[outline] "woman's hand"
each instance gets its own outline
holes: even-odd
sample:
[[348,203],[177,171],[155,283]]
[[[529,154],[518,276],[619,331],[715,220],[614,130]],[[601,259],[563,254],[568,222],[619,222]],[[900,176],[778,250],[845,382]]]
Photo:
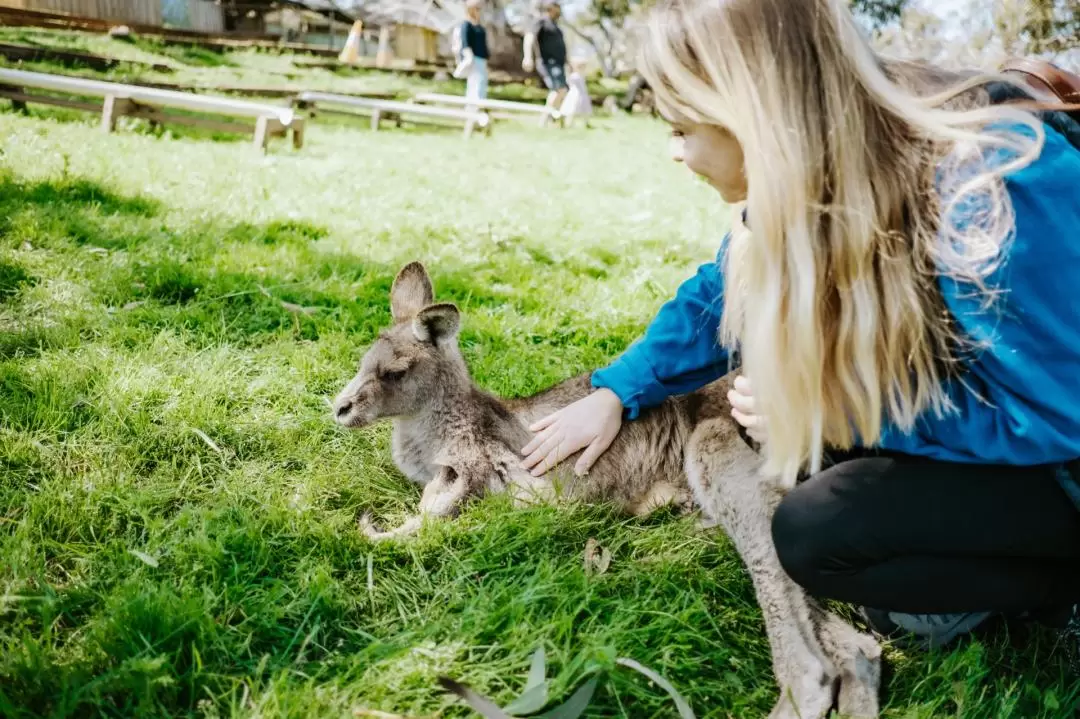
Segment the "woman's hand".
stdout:
[[535,476],[540,476],[577,451],[585,449],[574,468],[575,474],[584,475],[614,440],[621,426],[623,407],[618,397],[608,388],[600,388],[583,398],[540,420],[530,426],[529,430],[537,434],[520,452],[525,458],[521,465]]
[[736,378],[733,389],[728,392],[727,397],[732,406],[731,414],[736,421],[747,430],[748,435],[759,444],[765,444],[767,435],[765,418],[757,413],[756,404],[752,394],[752,387],[749,379],[741,375]]

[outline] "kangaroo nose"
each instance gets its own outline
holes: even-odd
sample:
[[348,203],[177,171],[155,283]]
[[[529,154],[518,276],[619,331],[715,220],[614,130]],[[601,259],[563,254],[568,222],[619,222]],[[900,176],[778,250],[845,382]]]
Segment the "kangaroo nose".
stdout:
[[338,418],[342,418],[346,416],[351,410],[353,406],[353,403],[349,401],[345,401],[338,406],[336,410],[336,415]]

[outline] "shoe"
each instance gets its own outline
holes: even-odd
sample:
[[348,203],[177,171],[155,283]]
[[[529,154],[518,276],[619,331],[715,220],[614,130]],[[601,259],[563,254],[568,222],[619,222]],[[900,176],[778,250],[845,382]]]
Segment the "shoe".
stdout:
[[[909,614],[863,607],[860,613],[872,631],[886,638],[895,638],[907,635],[914,639],[913,645],[925,650],[942,648],[961,636],[969,633],[992,616],[992,612],[980,612],[937,614]],[[1080,632],[1080,623],[1076,626]]]

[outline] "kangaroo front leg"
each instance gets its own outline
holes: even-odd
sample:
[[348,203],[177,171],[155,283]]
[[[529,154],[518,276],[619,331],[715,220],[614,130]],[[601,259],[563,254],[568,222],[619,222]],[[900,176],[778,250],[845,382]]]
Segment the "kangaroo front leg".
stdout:
[[856,719],[877,717],[879,713],[879,691],[881,676],[881,646],[870,634],[859,631],[847,621],[810,600],[817,635],[827,655],[832,658],[840,674],[837,709],[841,717]]
[[380,530],[366,513],[359,521],[359,527],[362,533],[373,541],[380,541],[414,535],[422,525],[424,519],[420,516],[413,516],[409,518],[400,525],[390,530]]
[[690,486],[705,514],[719,523],[733,542],[750,575],[763,616],[771,651],[775,677],[780,689],[780,697],[771,715],[775,719],[819,719],[827,716],[834,703],[838,671],[823,649],[815,630],[811,605],[803,591],[784,572],[774,549],[771,534],[771,518],[781,494],[758,475],[759,459],[739,438],[726,418],[712,421],[699,427],[692,436],[687,455],[687,473]]
[[376,541],[413,535],[422,527],[425,518],[450,516],[458,512],[462,503],[468,495],[469,488],[466,477],[449,467],[443,466],[436,477],[424,487],[419,506],[419,514],[411,517],[394,529],[382,531],[375,526],[366,514],[360,521],[360,529],[368,537]]

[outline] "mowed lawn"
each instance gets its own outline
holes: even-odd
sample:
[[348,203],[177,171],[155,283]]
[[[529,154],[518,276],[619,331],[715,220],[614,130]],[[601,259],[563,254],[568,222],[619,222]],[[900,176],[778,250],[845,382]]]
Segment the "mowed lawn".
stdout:
[[[667,159],[665,128],[650,120],[604,120],[591,130],[549,131],[500,125],[492,138],[462,142],[456,132],[366,131],[364,124],[314,124],[302,152],[277,144],[262,158],[243,141],[157,137],[128,130],[106,137],[86,118],[61,120],[0,114],[0,716],[154,716],[343,717],[365,707],[408,716],[470,716],[437,688],[436,677],[449,674],[504,702],[522,691],[533,650],[546,649],[554,701],[566,697],[589,671],[612,669],[614,657],[629,657],[663,674],[687,697],[699,717],[762,717],[776,700],[763,629],[742,564],[724,537],[692,533],[692,522],[663,514],[630,521],[603,507],[516,510],[497,498],[475,504],[458,520],[433,526],[411,543],[372,545],[354,527],[363,510],[392,521],[411,511],[419,497],[390,462],[388,426],[347,433],[329,421],[327,400],[351,377],[362,349],[389,320],[387,291],[397,267],[416,258],[428,264],[440,298],[458,302],[466,314],[461,344],[477,382],[498,394],[523,395],[608,361],[632,341],[684,276],[713,256],[729,214],[714,193]],[[930,656],[912,657],[891,650],[886,699],[889,717],[1067,717],[1077,708],[1079,691],[1045,634],[1012,630]],[[635,673],[606,673],[588,716],[670,717],[675,708],[663,691]],[[613,554],[605,574],[585,573],[581,557],[591,537]]]

